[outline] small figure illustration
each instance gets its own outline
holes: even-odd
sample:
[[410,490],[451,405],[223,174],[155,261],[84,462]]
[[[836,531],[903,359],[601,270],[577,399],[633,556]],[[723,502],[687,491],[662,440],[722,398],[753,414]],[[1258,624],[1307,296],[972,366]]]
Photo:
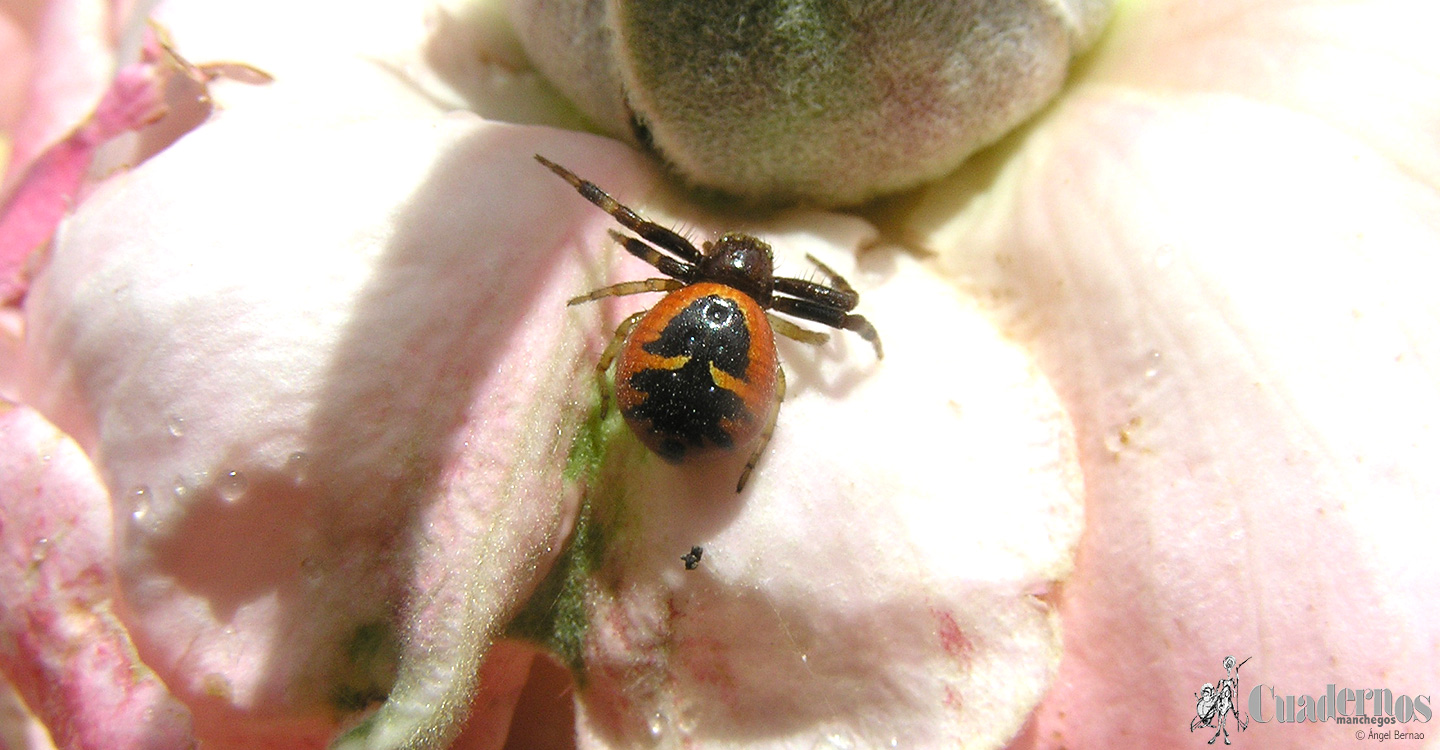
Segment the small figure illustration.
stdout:
[[1216,728],[1216,733],[1206,744],[1213,744],[1223,733],[1226,746],[1231,744],[1226,723],[1228,716],[1233,713],[1240,731],[1244,731],[1249,724],[1241,714],[1235,699],[1239,694],[1239,668],[1253,657],[1249,657],[1238,664],[1233,656],[1226,656],[1222,664],[1227,670],[1226,677],[1218,681],[1218,685],[1205,684],[1197,695],[1196,717],[1191,721],[1190,728],[1192,732],[1200,726]]

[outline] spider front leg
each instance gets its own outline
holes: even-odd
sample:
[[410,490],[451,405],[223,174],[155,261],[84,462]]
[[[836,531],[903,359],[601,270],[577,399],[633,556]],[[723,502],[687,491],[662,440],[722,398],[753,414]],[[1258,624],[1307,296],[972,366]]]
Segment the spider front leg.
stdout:
[[858,305],[859,295],[842,276],[812,255],[807,254],[806,258],[829,280],[830,286],[800,279],[781,277],[774,279],[775,291],[848,311],[853,309]]
[[596,289],[583,295],[576,296],[567,301],[567,307],[607,297],[632,295],[649,292],[668,292],[686,286],[683,282],[673,279],[652,278],[643,280],[623,282]]
[[777,297],[772,300],[771,309],[780,312],[840,329],[849,330],[858,334],[862,338],[871,343],[875,351],[877,359],[883,359],[883,348],[877,331],[867,319],[860,315],[848,313],[844,309],[803,298]]
[[654,248],[639,239],[622,234],[613,230],[608,230],[610,235],[617,241],[631,254],[655,267],[660,271],[668,276],[688,281],[694,274],[696,266],[679,261],[664,255]]
[[703,254],[682,236],[675,232],[642,218],[632,210],[615,200],[592,182],[582,179],[567,169],[537,154],[534,158],[574,187],[583,197],[615,218],[617,222],[649,241],[669,251],[686,260],[697,262],[701,260]]
[[807,253],[806,258],[820,270],[829,280],[832,286],[841,291],[846,292],[854,292],[853,288],[846,279],[827,265],[811,254]]

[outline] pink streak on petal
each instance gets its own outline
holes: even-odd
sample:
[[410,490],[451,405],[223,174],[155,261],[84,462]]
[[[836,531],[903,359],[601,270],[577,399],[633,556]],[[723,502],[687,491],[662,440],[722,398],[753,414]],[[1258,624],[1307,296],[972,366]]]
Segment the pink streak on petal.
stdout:
[[58,747],[109,750],[194,747],[188,711],[137,658],[127,633],[113,614],[115,592],[108,497],[88,460],[74,443],[30,409],[5,402],[0,405],[0,495],[5,498],[0,523],[0,666],[38,716],[48,724]]
[[23,276],[30,254],[47,242],[61,219],[74,204],[97,148],[107,140],[130,130],[136,130],[155,121],[164,114],[163,81],[154,65],[138,63],[123,68],[93,114],[67,137],[44,152],[32,165],[0,210],[0,303],[12,303],[23,295],[29,283]]
[[45,149],[60,139],[93,109],[114,75],[112,22],[116,14],[112,4],[103,0],[55,0],[17,9],[16,13],[30,50],[28,63],[31,73],[24,84],[25,92],[20,99],[20,112],[12,134],[12,158],[0,188],[7,191],[15,185],[18,178]]

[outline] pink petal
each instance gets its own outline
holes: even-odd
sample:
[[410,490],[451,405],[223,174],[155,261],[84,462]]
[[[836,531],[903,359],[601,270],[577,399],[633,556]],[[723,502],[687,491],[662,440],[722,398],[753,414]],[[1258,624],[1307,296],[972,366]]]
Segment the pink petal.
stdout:
[[113,47],[116,29],[112,5],[95,0],[55,0],[44,2],[23,3],[16,17],[22,19],[21,28],[29,55],[23,108],[12,134],[12,153],[0,190],[0,194],[7,194],[43,151],[60,140],[92,111],[111,81],[115,68]]
[[[120,530],[123,585],[137,647],[195,712],[197,731],[209,744],[295,746],[326,740],[338,719],[388,695],[363,727],[371,743],[447,735],[469,711],[480,660],[557,549],[575,490],[561,482],[578,396],[590,388],[590,363],[578,355],[587,334],[569,324],[564,301],[584,280],[586,258],[561,240],[575,231],[551,219],[557,187],[529,156],[537,150],[566,154],[546,131],[508,128],[468,118],[375,120],[308,128],[237,108],[92,197],[72,220],[30,302],[29,396],[93,446],[131,521]],[[620,161],[614,150],[590,162]]]
[[[1223,657],[1253,658],[1242,671],[1241,701],[1262,682],[1283,695],[1324,695],[1330,683],[1423,695],[1440,681],[1440,590],[1429,570],[1437,517],[1440,393],[1431,363],[1440,360],[1440,313],[1432,287],[1440,271],[1440,157],[1440,59],[1406,3],[1163,3],[1141,6],[1123,20],[1086,81],[1015,148],[978,201],[971,174],[929,190],[912,221],[946,257],[946,268],[989,296],[1037,352],[1076,422],[1087,487],[1087,529],[1075,575],[1061,598],[1067,645],[1056,686],[1041,708],[1026,746],[1193,747],[1207,738],[1189,730],[1196,691],[1224,676]],[[1273,747],[1353,747],[1353,732],[1330,724],[1252,723],[1242,741]]]
[[49,240],[60,220],[76,203],[83,181],[97,150],[105,141],[131,130],[137,130],[157,120],[164,112],[162,78],[152,63],[137,63],[121,70],[94,113],[65,138],[47,149],[35,160],[0,207],[0,304],[12,302],[22,296],[29,282],[23,275],[28,259]]
[[162,682],[137,658],[134,646],[119,620],[108,497],[79,447],[33,411],[7,402],[0,404],[0,496],[6,498],[0,523],[0,626],[3,630],[0,666],[49,727],[58,746],[70,748],[193,748],[189,711],[171,696]]

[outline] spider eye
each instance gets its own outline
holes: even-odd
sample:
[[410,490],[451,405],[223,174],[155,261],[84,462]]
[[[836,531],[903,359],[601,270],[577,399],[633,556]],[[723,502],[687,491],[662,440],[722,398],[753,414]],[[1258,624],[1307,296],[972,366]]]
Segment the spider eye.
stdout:
[[714,301],[709,304],[704,312],[704,316],[707,322],[716,327],[723,327],[729,323],[735,311],[732,306],[722,302]]

